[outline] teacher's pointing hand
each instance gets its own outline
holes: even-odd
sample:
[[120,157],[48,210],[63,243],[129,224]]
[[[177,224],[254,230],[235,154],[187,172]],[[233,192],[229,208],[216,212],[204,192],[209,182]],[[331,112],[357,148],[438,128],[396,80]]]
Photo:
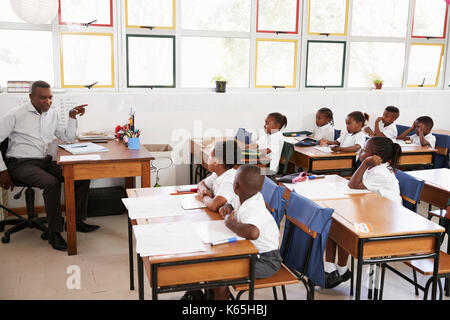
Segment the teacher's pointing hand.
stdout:
[[82,105],[75,107],[69,111],[69,117],[75,119],[76,119],[76,116],[79,115],[81,116],[85,114],[85,108],[87,105],[88,104],[83,104],[85,105]]

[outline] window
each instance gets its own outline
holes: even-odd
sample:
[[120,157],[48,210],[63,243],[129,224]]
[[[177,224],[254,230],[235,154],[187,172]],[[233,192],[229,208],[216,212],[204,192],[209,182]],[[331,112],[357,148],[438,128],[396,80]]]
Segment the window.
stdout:
[[221,75],[227,79],[227,86],[234,87],[249,87],[250,44],[250,39],[230,38],[194,37],[183,37],[182,42],[182,87],[210,87],[214,86],[212,78],[217,75]]
[[442,59],[444,52],[444,44],[426,44],[412,43],[409,61],[408,78],[408,87],[415,87],[420,86],[429,87],[437,87],[439,82],[439,77],[442,63]]
[[309,25],[308,34],[347,35],[348,7],[349,0],[309,0],[310,5],[309,16]]
[[267,32],[298,33],[299,2],[299,0],[285,0],[281,1],[277,0],[257,0],[257,32]]
[[384,81],[383,87],[401,87],[402,83],[404,66],[405,47],[405,43],[395,42],[351,42],[350,47],[349,82],[348,87],[371,87],[371,76],[375,74],[380,76]]
[[250,32],[251,8],[251,0],[182,0],[181,3],[182,25],[182,29],[191,30],[227,31]]
[[60,7],[59,24],[85,24],[90,23],[90,26],[113,26],[113,17],[112,0],[60,0]]
[[125,0],[126,20],[126,26],[133,28],[140,28],[140,26],[145,26],[163,29],[175,29],[175,0]]
[[307,54],[306,87],[343,87],[344,83],[345,53],[346,45],[346,42],[318,41],[309,40],[307,46]]
[[127,35],[127,87],[175,87],[175,37],[171,36],[157,36],[135,35]]
[[257,39],[256,46],[256,63],[255,78],[256,87],[271,87],[275,86],[286,87],[296,87],[297,44],[297,40]]
[[43,31],[0,30],[0,86],[6,86],[8,80],[21,80],[28,81],[43,80],[53,85],[54,83],[54,75],[52,45],[52,32]]
[[409,0],[354,0],[353,3],[352,30],[352,35],[357,36],[399,37],[406,37],[407,29],[408,16]]
[[60,43],[61,47],[61,82],[63,88],[81,88],[96,83],[94,87],[109,88],[114,88],[114,77],[113,34],[101,33],[61,33]]
[[440,0],[415,0],[414,14],[412,36],[418,38],[422,37],[445,38],[447,21],[447,6],[446,1]]

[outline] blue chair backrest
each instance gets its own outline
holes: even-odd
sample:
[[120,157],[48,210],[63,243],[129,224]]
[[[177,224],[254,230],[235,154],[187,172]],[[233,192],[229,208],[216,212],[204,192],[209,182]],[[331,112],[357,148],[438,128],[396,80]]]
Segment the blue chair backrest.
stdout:
[[448,168],[449,166],[449,154],[448,150],[450,149],[450,136],[448,135],[433,133],[433,134],[436,138],[436,147],[441,147],[439,148],[447,149],[447,153],[445,154],[446,155],[442,154],[435,153],[433,157],[434,168]]
[[265,201],[267,205],[273,209],[271,213],[275,220],[279,228],[282,219],[285,213],[285,209],[287,201],[283,197],[284,191],[285,193],[285,188],[276,184],[275,182],[266,176],[264,182],[261,192]]
[[[283,257],[283,262],[290,268],[298,272],[307,276],[309,280],[322,287],[325,287],[324,253],[331,224],[331,219],[334,209],[321,207],[309,199],[294,192],[291,192],[287,210],[283,238],[280,250]],[[310,230],[317,233],[315,238],[311,237],[308,233],[297,227],[288,218],[293,218]],[[307,254],[310,249],[309,260]]]
[[[424,184],[424,181],[416,178],[400,170],[396,170],[396,176],[399,181],[400,193],[402,197],[403,206],[417,213],[417,208],[418,204]],[[410,201],[406,200],[405,197],[409,198]],[[414,203],[410,202],[413,201]]]
[[341,130],[335,129],[334,132],[334,140],[336,140],[340,137],[341,133]]
[[[400,125],[396,124],[397,130],[397,134],[398,136],[402,134],[405,131],[411,127],[409,126]],[[414,134],[415,134],[415,130],[414,130],[407,136],[410,136]]]

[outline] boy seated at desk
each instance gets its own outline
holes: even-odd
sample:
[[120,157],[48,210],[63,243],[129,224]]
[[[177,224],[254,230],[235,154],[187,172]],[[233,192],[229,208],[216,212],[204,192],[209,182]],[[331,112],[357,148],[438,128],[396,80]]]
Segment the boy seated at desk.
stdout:
[[395,140],[398,134],[397,131],[397,127],[395,121],[398,119],[400,112],[398,108],[393,106],[387,106],[384,111],[382,117],[378,117],[375,122],[374,131],[368,126],[363,130],[371,137],[377,136],[380,137],[386,137],[392,140]]
[[221,141],[216,143],[211,151],[207,162],[208,166],[208,170],[213,173],[198,184],[198,194],[196,195],[196,199],[204,203],[208,209],[217,212],[220,207],[233,200],[236,196],[233,190],[233,184],[235,177],[236,171],[233,167],[238,163],[238,159],[241,155],[241,151],[236,142],[231,140],[229,141]]
[[[280,235],[278,227],[275,220],[266,207],[261,191],[264,181],[264,176],[261,175],[260,168],[254,165],[243,165],[237,170],[234,182],[234,191],[238,196],[232,203],[228,203],[224,206],[220,208],[219,213],[224,217],[226,226],[238,235],[250,240],[258,250],[258,254],[255,262],[255,277],[256,279],[269,277],[276,273],[281,265],[282,259],[279,250],[279,239]],[[231,297],[228,287],[219,287],[214,290],[215,300],[227,300]]]
[[[426,146],[434,148],[436,143],[436,138],[431,132],[434,124],[432,118],[427,116],[421,116],[415,120],[412,126],[396,138],[399,140],[409,140],[414,144],[418,144],[422,146]],[[410,136],[407,135],[415,130],[415,134]]]

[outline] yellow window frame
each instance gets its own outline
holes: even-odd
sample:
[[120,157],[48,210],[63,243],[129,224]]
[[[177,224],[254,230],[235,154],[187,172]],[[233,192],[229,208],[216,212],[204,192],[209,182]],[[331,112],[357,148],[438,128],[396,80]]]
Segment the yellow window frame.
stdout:
[[[150,26],[153,28],[156,29],[165,29],[174,30],[176,25],[176,0],[173,0],[173,12],[172,23],[172,27]],[[130,25],[129,26],[128,19],[128,0],[125,0],[125,20],[126,28],[142,28],[146,26]]]
[[297,67],[298,45],[298,40],[290,39],[268,39],[258,38],[260,39],[256,39],[256,46],[255,67],[255,88],[271,88],[275,86],[273,85],[257,85],[257,80],[258,58],[258,42],[262,41],[283,42],[291,42],[295,43],[294,62],[294,66],[293,73],[294,71],[293,83],[292,85],[284,86],[282,87],[287,88],[295,88],[296,86]]
[[438,65],[438,69],[435,84],[433,85],[426,85],[424,84],[423,86],[419,85],[407,85],[407,87],[437,87],[439,83],[440,75],[444,53],[445,46],[444,44],[428,43],[411,43],[411,49],[413,45],[418,45],[437,46],[441,46],[441,51],[440,60]]
[[114,56],[114,46],[113,33],[96,33],[78,32],[80,33],[74,32],[60,32],[60,57],[61,79],[61,88],[85,88],[86,84],[82,85],[64,85],[64,73],[63,50],[63,36],[68,34],[73,35],[77,35],[108,36],[110,37],[111,45],[111,85],[94,85],[93,88],[115,88],[115,79]]
[[[345,24],[345,29],[344,33],[327,33],[327,35],[338,36],[346,36],[348,31],[348,27],[349,9],[349,0],[346,0],[346,5]],[[308,21],[308,35],[323,35],[324,33],[311,32],[310,29],[311,8],[311,0],[309,0]]]

